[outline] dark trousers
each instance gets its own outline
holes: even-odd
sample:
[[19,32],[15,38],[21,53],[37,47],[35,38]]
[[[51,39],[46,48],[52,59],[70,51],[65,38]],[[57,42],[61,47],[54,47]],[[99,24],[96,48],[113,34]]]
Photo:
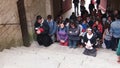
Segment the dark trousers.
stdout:
[[111,40],[104,40],[104,42],[106,46],[107,49],[111,48]]
[[112,45],[111,46],[112,50],[116,51],[116,50],[118,46],[119,40],[119,38],[112,37],[112,42],[111,40]]
[[[75,15],[76,13],[78,15],[79,14],[78,9],[79,11],[78,7],[78,3],[74,4]],[[76,10],[77,10],[77,11],[76,12]]]
[[69,47],[72,48],[76,48],[77,46],[78,40],[69,40]]

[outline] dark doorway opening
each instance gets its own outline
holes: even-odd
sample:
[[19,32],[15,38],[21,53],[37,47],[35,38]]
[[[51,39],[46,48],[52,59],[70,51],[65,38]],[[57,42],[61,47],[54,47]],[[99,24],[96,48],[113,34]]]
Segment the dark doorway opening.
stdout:
[[55,20],[58,16],[59,16],[66,12],[72,8],[72,0],[53,0],[53,12]]
[[27,25],[26,15],[24,3],[24,0],[18,0],[17,4],[19,16],[20,23],[22,35],[23,43],[23,45],[27,47],[30,46],[30,42],[28,30]]

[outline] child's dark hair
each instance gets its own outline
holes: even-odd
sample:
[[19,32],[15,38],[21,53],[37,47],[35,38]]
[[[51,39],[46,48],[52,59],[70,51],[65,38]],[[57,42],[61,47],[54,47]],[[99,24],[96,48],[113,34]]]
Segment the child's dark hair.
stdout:
[[36,18],[36,20],[42,19],[42,16],[40,15],[39,14]]
[[[76,29],[77,25],[76,21],[72,20],[70,21],[70,25],[73,25],[74,25]],[[71,27],[72,26],[70,26],[70,27]]]
[[47,18],[48,19],[52,19],[52,15],[48,15]]
[[106,23],[105,25],[105,29],[108,29],[109,32],[110,28],[110,24]]
[[67,24],[63,21],[65,20],[63,20],[58,23],[60,24],[64,24],[65,25]]

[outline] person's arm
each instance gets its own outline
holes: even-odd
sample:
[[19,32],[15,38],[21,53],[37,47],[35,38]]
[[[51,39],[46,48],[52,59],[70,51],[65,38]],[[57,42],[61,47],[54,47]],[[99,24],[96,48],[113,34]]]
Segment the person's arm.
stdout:
[[59,26],[57,29],[57,33],[56,31],[57,35],[57,41],[60,41],[60,37],[59,30]]
[[44,31],[40,34],[49,34],[49,26],[45,21],[43,24],[43,27],[42,27]]
[[96,44],[96,40],[95,42],[96,38],[95,33],[90,41],[91,41],[91,44],[94,44],[92,45]]
[[112,38],[113,35],[113,31],[114,33],[113,28],[112,24],[111,23],[110,30],[110,35]]
[[106,33],[106,29],[103,34],[102,41],[104,41]]
[[80,30],[80,35],[78,36],[82,36],[83,34],[82,29],[83,31],[83,27],[80,25],[79,24]]
[[42,32],[39,31],[40,25],[36,22],[34,25],[35,34],[40,34]]
[[103,28],[101,24],[100,25],[100,32],[102,33],[103,32]]
[[92,28],[94,28],[96,25],[97,24],[93,24]]
[[79,35],[80,31],[80,29],[78,27],[77,30],[75,32],[71,31],[68,32],[70,36],[71,35],[75,35],[73,36]]
[[87,33],[86,33],[83,38],[84,44],[88,43],[87,42]]
[[68,39],[68,35],[65,36],[65,41],[69,40]]
[[51,34],[49,35],[52,35],[56,33],[57,27],[56,22],[53,21],[53,30]]

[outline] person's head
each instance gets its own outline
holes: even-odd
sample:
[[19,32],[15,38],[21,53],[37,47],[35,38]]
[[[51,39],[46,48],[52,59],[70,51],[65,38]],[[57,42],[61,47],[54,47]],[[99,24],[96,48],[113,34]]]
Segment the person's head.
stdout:
[[98,13],[101,14],[102,14],[101,10],[99,8]]
[[62,29],[63,27],[64,29],[65,25],[64,21],[61,21],[59,25]]
[[112,17],[110,16],[108,16],[108,21],[112,21]]
[[98,19],[96,19],[95,24],[98,25],[100,24],[100,20]]
[[81,21],[81,16],[78,16],[77,19],[79,21]]
[[118,10],[114,10],[113,14],[116,15],[118,15]]
[[52,17],[52,15],[48,15],[47,18],[48,21],[51,21]]
[[88,28],[87,31],[87,32],[90,36],[93,32],[91,28]]
[[110,29],[110,24],[106,23],[105,25],[105,29]]
[[72,12],[72,15],[75,15],[75,12]]
[[63,17],[61,16],[59,16],[59,20],[63,20]]
[[93,4],[92,0],[90,2],[90,4]]
[[42,22],[42,18],[39,14],[36,18],[37,23],[41,23]]
[[70,27],[72,28],[76,28],[77,26],[76,21],[71,20],[70,23]]
[[66,18],[65,21],[66,22],[68,23],[70,21],[69,18]]
[[119,19],[120,19],[120,12],[118,12],[118,14],[116,18]]
[[87,22],[85,18],[83,20],[83,24],[86,24]]
[[87,21],[90,21],[91,20],[90,16],[87,16]]

